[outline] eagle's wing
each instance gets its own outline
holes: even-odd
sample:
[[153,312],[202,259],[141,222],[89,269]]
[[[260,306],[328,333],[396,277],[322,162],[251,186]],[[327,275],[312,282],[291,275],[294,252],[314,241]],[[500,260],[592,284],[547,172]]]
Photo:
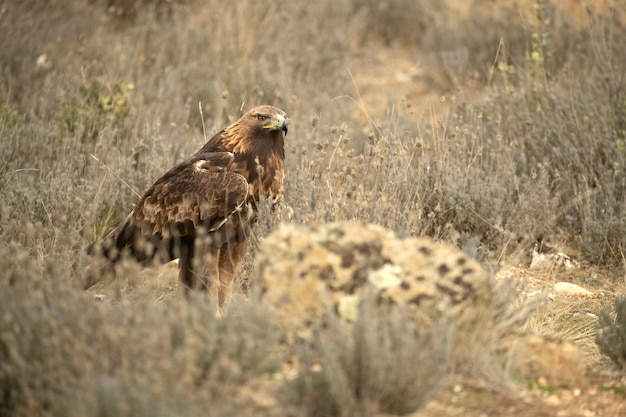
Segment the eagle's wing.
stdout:
[[[92,243],[87,249],[87,253],[100,253],[114,263],[126,253],[141,262],[158,258],[159,262],[165,262],[183,256],[190,262],[193,255],[189,248],[193,248],[196,238],[204,233],[209,239],[201,242],[203,248],[201,252],[215,251],[225,243],[238,244],[246,240],[254,211],[248,203],[249,186],[245,177],[238,173],[230,170],[234,156],[228,152],[208,152],[195,155],[165,173],[143,196],[123,223],[111,231],[99,241]],[[96,283],[99,278],[93,278],[86,285],[86,289]],[[190,271],[188,264],[180,271]]]
[[110,232],[100,241],[92,243],[87,249],[88,253],[101,253],[114,262],[126,251],[140,262],[151,260],[158,254],[160,261],[164,262],[179,257],[181,246],[193,245],[194,239],[203,233],[210,235],[216,247],[224,243],[245,240],[248,230],[247,222],[255,215],[247,202],[249,185],[245,177],[229,169],[235,156],[228,152],[209,152],[198,154],[176,166],[164,174],[142,197],[124,222]]
[[248,195],[248,182],[243,176],[228,169],[233,159],[233,154],[226,152],[211,152],[197,155],[173,168],[164,175],[144,194],[135,207],[129,219],[134,229],[144,236],[156,235],[163,239],[193,236],[203,227],[204,232],[222,234],[221,239],[231,239],[228,235],[235,232],[250,215],[246,203]]

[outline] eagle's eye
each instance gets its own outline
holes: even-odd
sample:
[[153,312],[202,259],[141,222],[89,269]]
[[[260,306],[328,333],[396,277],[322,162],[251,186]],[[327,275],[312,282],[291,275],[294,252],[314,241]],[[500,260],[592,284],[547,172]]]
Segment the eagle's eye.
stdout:
[[269,119],[269,116],[264,115],[260,114],[257,114],[257,120],[263,122]]

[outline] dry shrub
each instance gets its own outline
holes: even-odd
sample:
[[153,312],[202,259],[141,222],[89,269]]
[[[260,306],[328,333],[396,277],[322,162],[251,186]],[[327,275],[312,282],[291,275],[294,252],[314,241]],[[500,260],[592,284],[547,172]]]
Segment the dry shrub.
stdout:
[[[588,74],[585,84],[581,84],[573,74],[564,75],[558,83],[551,83],[536,90],[515,89],[512,93],[500,96],[489,103],[490,110],[503,115],[497,126],[503,126],[502,135],[519,141],[521,146],[516,172],[518,176],[544,172],[547,197],[557,200],[552,210],[544,211],[554,219],[544,230],[560,228],[566,231],[566,237],[593,263],[615,265],[621,263],[624,244],[624,215],[626,155],[621,148],[623,130],[614,127],[620,111],[607,97],[606,70],[601,67]],[[543,199],[536,199],[532,204],[541,207]]]
[[[514,250],[524,245],[528,247],[539,235],[552,228],[555,222],[558,201],[550,192],[547,171],[538,166],[528,173],[516,173],[522,143],[518,140],[506,137],[498,130],[490,132],[485,125],[498,122],[489,119],[502,117],[477,111],[467,114],[461,109],[455,109],[446,117],[416,122],[401,110],[383,124],[390,127],[382,129],[373,124],[367,136],[360,132],[353,134],[350,125],[332,126],[327,130],[315,126],[307,138],[311,145],[292,149],[293,165],[299,169],[287,177],[289,192],[286,201],[294,210],[294,221],[303,222],[355,219],[377,223],[397,231],[402,236],[431,236],[463,245],[473,239],[483,243],[481,256],[494,259],[506,252],[509,244]],[[323,120],[315,120],[318,126],[323,124]]]
[[272,317],[258,304],[235,305],[230,315],[219,319],[215,318],[216,306],[199,299],[185,300],[181,297],[171,298],[162,303],[155,303],[148,297],[115,303],[93,301],[90,293],[81,292],[67,270],[56,268],[53,257],[48,257],[45,268],[16,245],[1,249],[0,313],[0,415],[13,416],[42,415],[207,415],[235,415],[254,406],[234,398],[232,393],[252,379],[276,372],[282,360],[278,343],[278,329]]
[[423,406],[438,389],[451,383],[446,377],[451,372],[456,376],[485,381],[493,386],[510,384],[513,369],[509,369],[510,352],[503,337],[518,331],[538,306],[520,298],[518,291],[507,283],[502,283],[495,288],[495,304],[489,321],[470,338],[461,341],[461,346],[453,346],[455,321],[443,317],[432,327],[418,327],[403,308],[396,306],[380,306],[370,294],[363,297],[356,322],[348,323],[330,311],[322,323],[317,323],[312,341],[297,345],[296,358],[302,373],[285,387],[286,400],[295,406],[299,414],[311,416],[353,416],[381,414],[403,415],[414,412]]
[[621,369],[626,369],[626,297],[619,296],[615,299],[613,312],[607,309],[600,312],[597,325],[596,334],[596,341],[602,353],[607,356]]
[[383,310],[375,305],[374,296],[364,296],[360,305],[358,319],[350,325],[330,312],[324,326],[317,329],[312,346],[301,346],[299,356],[302,361],[303,372],[288,387],[288,393],[292,403],[297,404],[305,416],[359,416],[380,413],[400,415],[412,412],[423,406],[440,385],[447,371],[451,346],[451,325],[443,320],[434,329],[418,328],[407,313],[402,308],[391,308]]
[[518,370],[511,366],[511,350],[507,340],[508,336],[520,334],[541,307],[543,300],[530,300],[520,293],[520,283],[512,280],[498,281],[494,288],[493,307],[488,321],[469,338],[463,341],[457,349],[459,353],[456,363],[455,375],[459,375],[468,379],[481,380],[492,386],[511,386],[511,382],[515,377]]

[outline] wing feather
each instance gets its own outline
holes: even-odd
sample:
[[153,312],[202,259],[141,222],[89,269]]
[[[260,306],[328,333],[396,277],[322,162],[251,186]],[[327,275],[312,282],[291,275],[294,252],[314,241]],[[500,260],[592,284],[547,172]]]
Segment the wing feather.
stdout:
[[145,194],[136,205],[131,215],[132,224],[144,235],[159,235],[162,239],[192,235],[198,227],[204,227],[205,231],[215,231],[225,224],[235,215],[245,209],[248,196],[248,184],[245,177],[228,169],[234,156],[226,152],[214,152],[197,155],[173,168],[157,181]]

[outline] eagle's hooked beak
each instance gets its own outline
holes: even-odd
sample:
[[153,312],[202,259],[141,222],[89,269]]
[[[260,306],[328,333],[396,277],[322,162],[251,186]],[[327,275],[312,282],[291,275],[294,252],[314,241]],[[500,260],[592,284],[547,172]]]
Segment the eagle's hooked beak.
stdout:
[[288,130],[288,126],[287,121],[285,117],[279,114],[277,114],[272,121],[272,122],[264,126],[265,128],[275,130],[282,130],[286,137]]

